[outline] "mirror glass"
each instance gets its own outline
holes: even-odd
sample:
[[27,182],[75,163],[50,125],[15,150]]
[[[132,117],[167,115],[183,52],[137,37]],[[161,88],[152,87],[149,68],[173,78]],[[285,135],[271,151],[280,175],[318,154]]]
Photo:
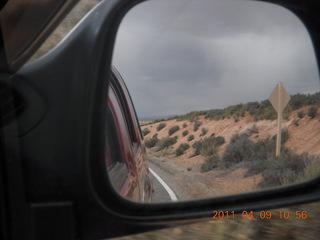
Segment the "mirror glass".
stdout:
[[[136,110],[144,141],[150,172],[144,171],[153,178],[154,194],[152,202],[186,200],[244,193],[300,182],[317,176],[320,170],[320,110],[319,75],[313,47],[307,30],[298,18],[288,10],[279,6],[257,1],[195,0],[147,1],[133,8],[124,18],[118,30],[113,58],[113,65],[120,73],[129,90]],[[138,182],[140,186],[140,195],[147,188],[145,183]]]

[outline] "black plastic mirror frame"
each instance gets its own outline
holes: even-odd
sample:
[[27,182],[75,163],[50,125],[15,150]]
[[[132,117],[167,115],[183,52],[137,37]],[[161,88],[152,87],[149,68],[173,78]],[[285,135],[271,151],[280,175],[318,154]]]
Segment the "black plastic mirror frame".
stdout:
[[[143,0],[108,0],[101,3],[56,50],[49,54],[39,62],[32,63],[20,72],[21,77],[26,77],[32,83],[37,82],[45,93],[51,94],[52,100],[58,91],[62,96],[69,96],[69,88],[76,86],[80,83],[79,89],[75,89],[72,97],[78,100],[83,92],[89,96],[83,108],[79,108],[79,102],[69,102],[75,105],[56,104],[54,109],[50,112],[51,116],[58,113],[70,112],[70,105],[76,116],[84,119],[74,129],[82,132],[72,132],[75,136],[69,136],[67,131],[56,133],[57,137],[66,138],[65,142],[69,143],[68,149],[63,148],[59,145],[52,149],[59,152],[56,163],[44,164],[51,159],[42,159],[41,154],[47,149],[38,149],[39,145],[30,150],[26,141],[35,139],[39,141],[48,133],[54,132],[55,118],[48,118],[45,123],[49,128],[38,129],[28,138],[20,138],[26,159],[24,163],[25,176],[12,166],[6,173],[10,178],[8,185],[9,190],[16,194],[17,184],[29,194],[33,189],[30,199],[17,198],[10,203],[13,207],[20,206],[15,209],[16,216],[21,216],[21,207],[25,207],[26,214],[41,209],[49,208],[51,214],[59,204],[66,202],[65,206],[71,211],[70,215],[76,219],[70,219],[71,223],[78,226],[76,234],[82,239],[93,239],[120,236],[163,228],[169,225],[177,225],[210,218],[213,210],[226,210],[238,212],[244,210],[267,209],[320,200],[320,177],[300,184],[252,193],[186,202],[180,202],[160,204],[143,204],[130,201],[123,198],[115,192],[105,173],[105,112],[101,110],[106,108],[107,93],[106,87],[110,78],[112,54],[117,31],[121,20],[128,11]],[[320,33],[318,29],[320,25],[320,4],[315,0],[271,0],[266,2],[275,3],[291,9],[305,24],[311,35],[319,65],[320,47]],[[79,66],[84,68],[78,69],[76,82],[61,81],[73,76],[70,70],[70,66],[75,68]],[[27,226],[20,226],[19,218],[16,222],[16,229],[20,231],[24,227],[33,234],[34,229]],[[42,169],[33,176],[27,170],[33,169],[37,163]],[[61,128],[75,125],[72,116],[69,121],[63,122]],[[81,63],[76,64],[74,58],[84,54]],[[24,189],[25,179],[29,180],[28,189]],[[54,68],[48,78],[48,66]],[[40,182],[48,173],[52,177]],[[40,217],[38,221],[49,220]],[[53,85],[49,80],[55,80]],[[75,172],[75,163],[78,167]],[[20,219],[28,219],[29,216]],[[23,194],[24,190],[18,193]]]

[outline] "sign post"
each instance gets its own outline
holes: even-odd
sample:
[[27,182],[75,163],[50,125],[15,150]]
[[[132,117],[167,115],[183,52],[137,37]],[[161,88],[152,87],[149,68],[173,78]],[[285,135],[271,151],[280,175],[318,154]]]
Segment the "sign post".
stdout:
[[284,109],[290,100],[290,97],[283,86],[282,82],[279,82],[273,91],[268,98],[274,108],[278,114],[277,129],[277,133],[276,152],[276,157],[280,156],[281,148],[281,129],[282,113]]

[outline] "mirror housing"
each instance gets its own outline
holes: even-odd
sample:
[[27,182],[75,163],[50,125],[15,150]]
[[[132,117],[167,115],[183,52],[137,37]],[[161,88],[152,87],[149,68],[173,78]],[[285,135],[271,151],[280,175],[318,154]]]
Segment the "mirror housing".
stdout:
[[[35,62],[25,66],[13,78],[23,79],[39,90],[40,96],[46,96],[49,112],[37,129],[19,138],[19,149],[22,159],[9,147],[6,153],[16,157],[15,161],[6,165],[6,174],[10,192],[12,219],[12,230],[16,235],[14,239],[32,239],[36,236],[44,236],[54,233],[56,229],[65,229],[58,238],[65,239],[77,237],[83,239],[98,239],[115,237],[178,225],[211,218],[213,210],[226,210],[238,212],[245,210],[267,209],[320,200],[320,177],[300,184],[257,192],[195,201],[155,204],[141,204],[124,199],[115,192],[104,171],[105,159],[105,139],[101,132],[105,123],[105,110],[107,99],[107,84],[110,79],[111,61],[115,38],[120,21],[129,9],[142,1],[120,0],[103,1],[95,9],[54,51]],[[319,66],[320,36],[318,29],[320,25],[320,5],[317,1],[305,0],[298,1],[286,0],[267,1],[287,8],[296,14],[306,26],[311,36]],[[33,226],[27,225],[21,230],[20,222],[29,222],[31,218]],[[58,101],[53,101],[58,93],[60,97]],[[56,136],[49,141],[47,136]],[[47,68],[53,70],[48,74]]]

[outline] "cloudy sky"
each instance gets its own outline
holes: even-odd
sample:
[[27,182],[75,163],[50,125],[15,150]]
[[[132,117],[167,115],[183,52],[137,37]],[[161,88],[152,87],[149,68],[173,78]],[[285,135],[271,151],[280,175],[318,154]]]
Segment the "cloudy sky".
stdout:
[[319,76],[312,45],[308,34],[303,25],[297,17],[287,10],[278,6],[260,2],[241,0],[153,0],[139,5],[132,9],[125,17],[119,29],[113,59],[113,63],[123,77],[129,89],[139,117],[157,117],[187,113],[193,110],[201,110],[223,108],[234,104],[265,100],[280,80],[289,94],[302,93],[313,93],[319,91]]

